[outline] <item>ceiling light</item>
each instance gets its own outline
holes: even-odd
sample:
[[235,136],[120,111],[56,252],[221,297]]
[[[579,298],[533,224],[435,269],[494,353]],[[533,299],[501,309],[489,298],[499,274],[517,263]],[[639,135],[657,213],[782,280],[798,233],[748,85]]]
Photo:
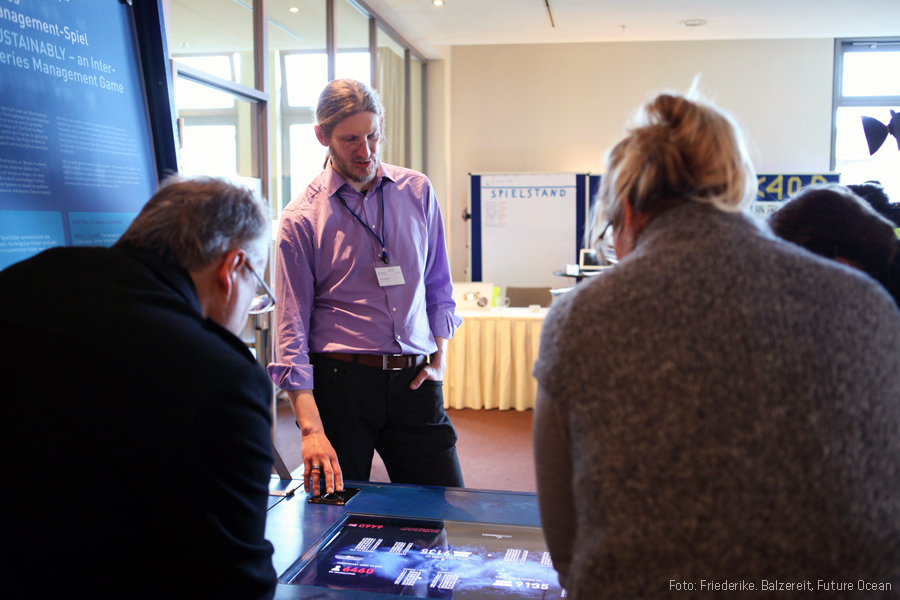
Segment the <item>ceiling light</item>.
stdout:
[[707,24],[707,21],[703,19],[689,19],[681,22],[680,25],[687,27],[697,27],[702,26]]
[[291,7],[290,9],[289,7],[289,12],[295,13],[299,12],[299,8],[295,7]]
[[442,6],[444,3],[444,1],[442,0],[433,0],[433,4],[436,6]]

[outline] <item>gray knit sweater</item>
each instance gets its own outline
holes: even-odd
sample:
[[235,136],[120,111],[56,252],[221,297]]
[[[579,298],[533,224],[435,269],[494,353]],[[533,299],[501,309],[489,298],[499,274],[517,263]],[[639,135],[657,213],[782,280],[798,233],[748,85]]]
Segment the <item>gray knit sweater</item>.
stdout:
[[[632,253],[614,269],[580,285],[552,309],[545,324],[535,374],[542,388],[535,417],[535,447],[542,520],[551,554],[572,599],[619,598],[872,598],[900,596],[900,317],[891,298],[868,277],[778,240],[748,217],[689,202],[651,220]],[[891,586],[891,592],[859,591],[860,583]],[[780,584],[800,585],[802,591],[791,591]]]

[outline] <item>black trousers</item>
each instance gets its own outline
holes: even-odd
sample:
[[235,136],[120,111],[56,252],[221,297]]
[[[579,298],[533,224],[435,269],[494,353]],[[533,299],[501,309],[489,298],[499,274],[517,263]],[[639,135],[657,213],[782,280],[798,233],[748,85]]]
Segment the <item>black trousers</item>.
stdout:
[[323,355],[311,355],[311,361],[314,366],[314,395],[327,437],[336,451],[345,480],[369,481],[374,450],[378,451],[393,483],[458,487],[464,486],[455,447],[457,435],[443,407],[442,382],[425,380],[416,391],[408,387],[421,368],[392,371],[336,360]]

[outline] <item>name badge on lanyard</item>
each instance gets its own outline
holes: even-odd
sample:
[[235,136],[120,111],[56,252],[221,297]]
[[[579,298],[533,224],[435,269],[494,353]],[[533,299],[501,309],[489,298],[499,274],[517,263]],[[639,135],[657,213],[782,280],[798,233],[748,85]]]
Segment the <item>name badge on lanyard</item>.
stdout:
[[381,247],[380,261],[374,263],[375,272],[380,287],[401,285],[405,283],[401,267],[396,264],[391,264],[386,248],[387,244],[387,238],[385,232],[386,215],[384,201],[384,177],[379,185],[381,200],[381,216],[382,232],[381,237],[355,212],[348,205],[339,192],[335,194],[340,202],[350,213],[379,243]]
[[400,265],[389,265],[385,266],[381,261],[374,262],[377,279],[380,287],[385,287],[405,284],[405,282]]

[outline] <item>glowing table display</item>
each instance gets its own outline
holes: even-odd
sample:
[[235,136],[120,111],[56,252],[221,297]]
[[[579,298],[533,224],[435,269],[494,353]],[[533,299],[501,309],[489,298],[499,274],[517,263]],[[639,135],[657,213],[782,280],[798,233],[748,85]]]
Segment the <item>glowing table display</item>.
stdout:
[[362,490],[343,507],[307,503],[308,496],[302,494],[276,502],[268,512],[267,536],[275,546],[274,564],[280,576],[276,599],[313,598],[333,599],[350,598],[365,599],[406,597],[470,599],[565,599],[565,591],[561,589],[540,529],[535,494],[404,485],[350,483]]

